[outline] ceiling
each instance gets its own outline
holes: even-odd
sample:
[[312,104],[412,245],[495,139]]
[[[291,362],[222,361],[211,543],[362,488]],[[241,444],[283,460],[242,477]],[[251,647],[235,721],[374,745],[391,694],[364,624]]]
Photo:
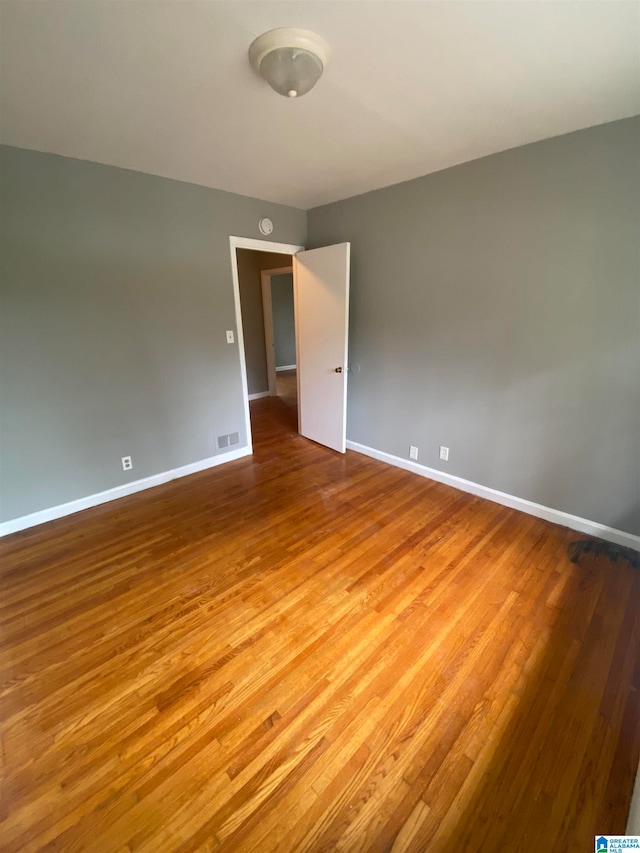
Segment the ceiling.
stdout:
[[[1,0],[0,138],[3,143],[104,163],[307,208],[419,176],[515,146],[640,113],[640,3],[617,0],[414,0],[296,0],[292,3],[257,0]],[[332,60],[315,90],[299,100],[288,100],[274,93],[250,67],[246,53],[254,36],[279,25],[318,31],[332,46]]]

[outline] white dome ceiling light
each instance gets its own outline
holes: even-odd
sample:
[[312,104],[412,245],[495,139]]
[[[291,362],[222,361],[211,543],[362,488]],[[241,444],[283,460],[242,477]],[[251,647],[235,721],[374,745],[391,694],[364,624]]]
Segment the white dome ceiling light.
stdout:
[[253,41],[249,49],[249,57],[253,66],[276,92],[286,97],[294,98],[305,94],[310,91],[320,78],[330,59],[330,47],[324,39],[310,31],[287,28],[277,28],[264,33]]

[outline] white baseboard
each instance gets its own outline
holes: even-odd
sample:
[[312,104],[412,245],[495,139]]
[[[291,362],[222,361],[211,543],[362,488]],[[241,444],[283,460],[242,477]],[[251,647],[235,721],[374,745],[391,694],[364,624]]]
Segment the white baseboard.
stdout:
[[270,396],[270,392],[267,390],[268,391],[259,392],[251,394],[248,395],[248,400],[251,401],[259,399]]
[[121,485],[108,490],[4,522],[0,524],[0,537],[50,521],[157,486],[170,481],[238,459],[251,454],[251,450],[247,446],[142,479]]
[[290,365],[278,366],[275,368],[276,372],[291,370],[293,370],[297,368],[297,364],[292,364]]
[[535,503],[443,472],[352,441],[346,441],[347,448],[387,463],[472,494],[580,532],[588,534],[627,547],[640,550],[640,536],[623,531],[558,510]]

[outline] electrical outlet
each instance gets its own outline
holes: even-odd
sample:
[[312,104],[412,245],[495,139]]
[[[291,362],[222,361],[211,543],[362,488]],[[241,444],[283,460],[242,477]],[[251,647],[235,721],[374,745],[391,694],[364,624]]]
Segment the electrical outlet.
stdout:
[[439,451],[439,456],[440,460],[444,461],[448,461],[449,457],[449,448],[444,446],[440,446]]
[[410,446],[409,453],[409,458],[414,461],[418,459],[418,447],[414,446]]
[[123,471],[127,471],[132,469],[132,457],[130,456],[126,456],[121,458],[122,465]]
[[226,340],[228,344],[233,344],[234,342],[234,332],[231,330],[227,330],[226,333]]

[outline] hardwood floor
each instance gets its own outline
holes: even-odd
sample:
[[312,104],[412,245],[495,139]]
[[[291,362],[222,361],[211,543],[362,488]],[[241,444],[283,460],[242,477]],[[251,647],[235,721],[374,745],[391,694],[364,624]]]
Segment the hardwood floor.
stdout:
[[0,830],[2,851],[122,851],[424,851],[481,853],[592,850],[594,833],[623,833],[640,746],[640,571],[589,554],[572,566],[565,549],[576,536],[568,531],[350,452],[343,457],[292,434],[292,408],[276,397],[252,403],[255,455],[0,541],[2,564],[2,755],[4,782]]
[[276,375],[276,390],[278,396],[286,407],[290,409],[297,408],[297,370],[293,370],[279,371]]

